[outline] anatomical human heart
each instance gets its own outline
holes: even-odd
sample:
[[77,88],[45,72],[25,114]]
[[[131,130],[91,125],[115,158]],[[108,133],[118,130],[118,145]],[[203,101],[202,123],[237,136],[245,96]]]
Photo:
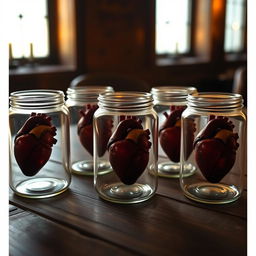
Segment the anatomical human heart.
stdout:
[[238,134],[234,132],[234,124],[225,117],[211,117],[206,126],[201,130],[197,136],[194,141],[195,159],[199,168],[206,179],[210,182],[214,183],[218,183],[232,168],[235,162],[236,158],[236,152],[239,146],[238,141]]
[[111,137],[108,143],[109,156],[109,160],[113,169],[117,175],[124,184],[129,185],[134,184],[144,171],[148,164],[149,158],[149,150],[151,146],[150,137],[150,131],[147,129],[144,131],[140,121],[135,119],[129,118],[131,119],[122,120],[118,125],[115,131]]
[[56,127],[51,125],[51,117],[44,114],[37,113],[31,113],[30,117],[26,121],[17,134],[14,140],[14,154],[17,162],[20,168],[24,175],[29,176],[33,176],[38,173],[41,168],[45,165],[51,156],[53,144],[56,144],[57,140],[53,137],[56,135]]
[[[181,132],[181,116],[186,107],[184,106],[171,106],[170,109],[170,114],[167,114],[167,112],[164,112],[166,119],[163,123],[159,129],[159,138],[160,144],[163,150],[168,157],[172,162],[178,163],[180,160],[180,154]],[[187,140],[189,142],[187,146],[186,157],[187,159],[193,149],[193,144],[195,128],[195,125],[192,119],[187,130],[186,131],[188,137]]]
[[[89,152],[92,157],[93,155],[93,116],[98,107],[97,105],[93,105],[87,104],[87,105],[84,109],[80,110],[80,114],[81,116],[78,122],[77,129],[78,135],[81,143],[85,149]],[[107,149],[107,145],[108,141],[111,136],[112,132],[113,122],[110,118],[103,118],[102,121],[101,127],[101,131],[99,135],[100,137],[99,141],[101,142],[98,146],[98,155],[99,157],[103,156]]]

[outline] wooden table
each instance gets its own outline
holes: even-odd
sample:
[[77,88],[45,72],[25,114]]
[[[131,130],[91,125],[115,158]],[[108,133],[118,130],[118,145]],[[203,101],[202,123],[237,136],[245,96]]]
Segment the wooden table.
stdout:
[[18,256],[79,255],[156,255],[196,255],[213,256],[230,255],[246,255],[247,247],[247,191],[245,190],[242,196],[237,202],[225,205],[208,205],[197,203],[186,198],[182,193],[177,179],[169,179],[159,178],[159,186],[156,195],[148,201],[139,204],[129,205],[115,204],[101,200],[94,189],[92,177],[79,176],[73,175],[71,186],[67,191],[60,195],[46,199],[28,199],[19,197],[10,192],[10,200],[9,245],[10,255]]

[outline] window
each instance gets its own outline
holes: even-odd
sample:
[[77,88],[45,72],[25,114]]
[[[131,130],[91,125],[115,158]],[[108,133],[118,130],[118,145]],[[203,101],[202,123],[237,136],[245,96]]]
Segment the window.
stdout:
[[225,52],[235,53],[236,52],[242,52],[244,49],[245,42],[245,38],[246,10],[246,1],[244,0],[227,0],[226,9],[225,33],[225,37],[224,46]]
[[156,55],[163,54],[176,55],[189,53],[191,49],[191,24],[192,0],[156,0]]
[[8,19],[9,33],[8,37],[9,41],[9,51],[13,58],[17,59],[34,57],[37,58],[44,58],[49,57],[50,51],[49,29],[48,10],[47,0],[9,0],[5,2],[8,7]]

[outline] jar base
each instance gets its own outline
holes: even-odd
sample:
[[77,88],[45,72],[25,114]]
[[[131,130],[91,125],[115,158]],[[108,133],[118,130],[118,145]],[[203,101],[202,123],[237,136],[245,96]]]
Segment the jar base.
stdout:
[[152,195],[153,197],[153,189],[148,185],[141,184],[137,183],[130,185],[126,185],[122,183],[115,183],[107,185],[106,185],[99,188],[98,190],[100,197],[108,201],[114,202],[115,203],[130,204],[142,202],[148,200]]
[[230,185],[217,183],[217,184],[213,183],[201,182],[203,183],[198,183],[190,185],[185,186],[184,188],[185,196],[186,196],[190,199],[203,203],[212,204],[223,204],[232,202],[236,200],[240,197],[241,193],[239,191],[234,185]]
[[[180,163],[175,163],[168,161],[170,162],[162,162],[158,164],[158,176],[162,177],[171,178],[179,178],[180,176]],[[184,177],[188,177],[194,174],[196,170],[196,168],[194,165],[190,164],[185,164],[183,168],[183,175]]]
[[[72,172],[79,175],[84,175],[93,176],[94,174],[93,160],[84,160],[82,161],[76,162],[72,164]],[[112,171],[110,163],[107,161],[99,161],[98,174],[99,175],[106,174]]]
[[59,194],[65,191],[68,187],[68,183],[66,180],[54,178],[48,177],[50,178],[38,178],[30,179],[20,182],[15,188],[15,193],[20,196],[30,198],[46,198],[54,196]]

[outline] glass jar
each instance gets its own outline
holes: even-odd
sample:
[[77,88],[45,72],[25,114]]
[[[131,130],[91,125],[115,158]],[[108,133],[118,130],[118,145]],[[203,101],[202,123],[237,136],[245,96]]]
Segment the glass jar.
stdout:
[[[107,92],[112,92],[113,88],[109,86],[82,86],[84,87],[68,88],[67,93],[67,99],[66,103],[69,109],[70,113],[70,131],[71,155],[70,168],[73,173],[81,175],[93,175],[93,125],[92,127],[93,119],[93,115],[98,107],[98,97],[100,93]],[[103,173],[111,171],[110,167],[108,162],[104,161],[100,163],[100,173],[104,174]]]
[[54,196],[63,192],[68,189],[71,181],[71,174],[69,170],[69,155],[70,151],[69,144],[69,112],[65,104],[64,95],[63,91],[51,90],[26,90],[11,93],[10,98],[9,121],[10,174],[10,188],[18,195],[30,198],[44,198]]
[[[229,93],[200,93],[197,95],[188,95],[188,108],[182,113],[181,158],[181,170],[180,183],[185,196],[193,200],[204,203],[213,204],[219,204],[228,203],[236,200],[240,197],[243,190],[243,183],[246,166],[246,117],[242,110],[243,106],[243,100],[241,95]],[[185,178],[185,170],[184,166],[191,165],[196,166],[196,172],[193,176]]]
[[[161,86],[157,87],[153,87],[151,90],[154,100],[154,108],[158,115],[159,120],[158,147],[159,148],[158,155],[158,175],[163,177],[172,178],[179,178],[180,172],[180,147],[181,127],[180,123],[181,115],[187,106],[186,103],[187,103],[186,99],[188,94],[197,93],[197,89],[194,87],[168,86]],[[189,164],[186,168],[186,176],[192,175],[195,171],[195,167]]]
[[[95,112],[94,119],[94,185],[100,197],[111,202],[128,204],[141,202],[150,198],[155,194],[157,187],[157,132],[158,120],[157,115],[153,108],[153,99],[151,93],[137,92],[117,92],[111,93],[99,94],[99,109]],[[113,171],[104,175],[99,175],[99,164],[103,159],[109,161]],[[107,150],[106,154],[102,156],[102,145],[107,144]],[[105,136],[106,130],[112,134],[109,140]]]

